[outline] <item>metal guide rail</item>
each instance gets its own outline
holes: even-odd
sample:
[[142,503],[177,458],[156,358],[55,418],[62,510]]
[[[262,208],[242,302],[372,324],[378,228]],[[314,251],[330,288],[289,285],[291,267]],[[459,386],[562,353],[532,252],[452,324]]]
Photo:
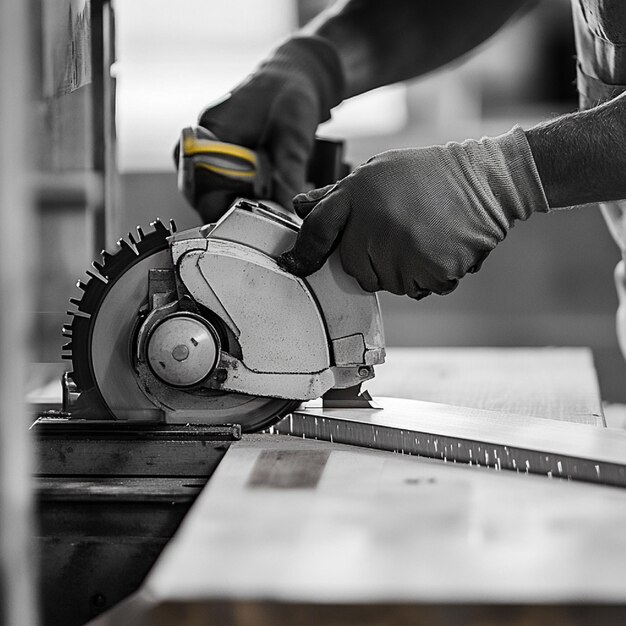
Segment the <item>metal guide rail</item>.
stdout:
[[375,398],[381,408],[349,409],[315,408],[304,406],[272,428],[279,433],[439,459],[445,462],[465,464],[602,484],[626,488],[626,432],[573,423],[499,412],[411,400],[388,398]]

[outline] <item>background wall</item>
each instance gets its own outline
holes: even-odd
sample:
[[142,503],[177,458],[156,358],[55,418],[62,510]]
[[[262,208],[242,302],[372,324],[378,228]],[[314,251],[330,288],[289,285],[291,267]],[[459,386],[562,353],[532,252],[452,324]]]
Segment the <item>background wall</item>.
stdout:
[[[117,0],[119,161],[122,174],[119,205],[114,231],[121,234],[156,217],[176,219],[180,229],[197,223],[197,217],[177,194],[170,152],[182,126],[194,123],[199,109],[237,83],[274,44],[322,6],[324,1],[236,0],[226,3],[186,0],[175,11],[166,0]],[[618,351],[614,330],[614,312],[617,305],[611,274],[619,256],[597,209],[591,207],[536,216],[526,223],[520,223],[491,255],[478,274],[467,277],[453,294],[445,297],[432,296],[421,302],[380,294],[389,346],[506,346],[587,345],[593,347],[605,399],[626,401],[626,367]],[[355,164],[386,148],[427,144],[504,132],[517,122],[527,126],[558,113],[575,110],[573,39],[568,0],[549,0],[517,20],[464,63],[405,86],[394,86],[342,106],[320,134],[347,138],[348,158]]]

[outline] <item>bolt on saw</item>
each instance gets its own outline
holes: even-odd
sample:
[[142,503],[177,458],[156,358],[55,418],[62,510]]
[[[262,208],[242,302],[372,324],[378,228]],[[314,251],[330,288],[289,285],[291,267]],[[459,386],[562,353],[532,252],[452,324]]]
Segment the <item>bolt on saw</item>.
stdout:
[[[270,194],[271,176],[264,156],[236,145],[221,142],[202,128],[184,129],[178,151],[179,189],[192,203],[208,189],[224,191],[224,198],[238,197],[216,222],[181,232],[157,219],[148,233],[141,230],[120,240],[114,253],[102,252],[102,262],[94,262],[86,280],[77,282],[82,296],[72,299],[71,322],[62,330],[69,341],[64,347],[64,356],[72,361],[72,371],[64,376],[64,410],[75,416],[175,423],[240,424],[245,433],[268,428],[302,403],[325,395],[339,402],[367,402],[360,394],[360,384],[374,376],[374,367],[384,362],[385,352],[382,319],[376,295],[365,292],[343,269],[336,254],[316,273],[304,280],[281,270],[275,259],[293,245],[301,223],[299,218],[276,204],[257,200]],[[314,182],[325,184],[341,177],[339,144],[319,141],[311,166],[326,179]]]

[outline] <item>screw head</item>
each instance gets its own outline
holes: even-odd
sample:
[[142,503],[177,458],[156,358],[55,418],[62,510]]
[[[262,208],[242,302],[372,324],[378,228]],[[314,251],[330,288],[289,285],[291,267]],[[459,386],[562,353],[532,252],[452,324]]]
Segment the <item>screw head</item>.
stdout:
[[227,380],[228,376],[228,374],[226,370],[222,368],[220,368],[216,370],[214,375],[216,380],[219,384],[223,383]]
[[179,344],[174,347],[172,351],[172,356],[175,360],[180,362],[186,360],[189,355],[189,348],[183,344]]

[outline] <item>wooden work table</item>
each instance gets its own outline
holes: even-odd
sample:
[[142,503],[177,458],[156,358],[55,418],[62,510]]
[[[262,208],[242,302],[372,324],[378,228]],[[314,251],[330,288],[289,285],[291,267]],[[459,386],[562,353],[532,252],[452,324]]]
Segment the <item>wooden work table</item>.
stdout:
[[601,399],[591,351],[579,348],[521,348],[513,349],[491,348],[390,348],[385,365],[376,369],[376,378],[366,384],[372,395],[407,398],[473,408],[494,410],[587,424],[604,425]]
[[[623,624],[626,614],[620,606],[626,598],[626,490],[471,467],[329,443],[272,435],[252,435],[233,445],[152,570],[140,592],[94,622],[98,624],[295,624],[544,624]],[[504,350],[404,350],[390,350],[389,360],[370,387],[374,394],[394,395],[587,423],[601,423],[601,405],[591,355],[582,349]]]

